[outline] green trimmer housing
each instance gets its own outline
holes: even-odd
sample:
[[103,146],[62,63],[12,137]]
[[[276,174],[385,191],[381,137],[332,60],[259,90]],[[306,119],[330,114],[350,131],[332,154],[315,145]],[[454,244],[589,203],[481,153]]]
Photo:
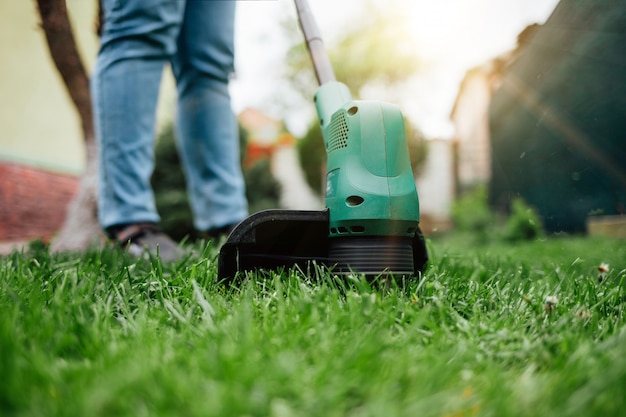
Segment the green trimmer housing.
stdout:
[[336,81],[316,26],[305,0],[295,0],[301,25],[320,85],[315,95],[315,102],[327,154],[325,211],[268,210],[253,214],[236,227],[222,246],[218,261],[218,276],[222,279],[233,279],[240,273],[253,270],[287,268],[296,266],[308,271],[313,261],[339,274],[361,273],[368,276],[389,275],[406,277],[419,275],[428,260],[422,233],[419,228],[419,202],[409,158],[403,115],[397,106],[385,102],[353,100],[347,86]]

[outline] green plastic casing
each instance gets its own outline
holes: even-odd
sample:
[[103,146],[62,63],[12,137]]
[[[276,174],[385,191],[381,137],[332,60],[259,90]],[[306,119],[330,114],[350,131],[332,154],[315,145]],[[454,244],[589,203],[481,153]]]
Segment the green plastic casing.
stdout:
[[347,87],[341,83],[333,81],[320,86],[315,95],[316,107],[327,152],[326,203],[330,216],[329,237],[350,236],[414,236],[419,224],[419,201],[409,157],[403,115],[397,106],[382,102],[353,100]]

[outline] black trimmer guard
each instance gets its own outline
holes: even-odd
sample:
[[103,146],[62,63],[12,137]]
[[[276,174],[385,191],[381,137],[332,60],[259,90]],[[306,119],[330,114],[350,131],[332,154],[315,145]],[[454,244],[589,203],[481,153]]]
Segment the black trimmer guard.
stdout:
[[[355,272],[376,275],[388,272],[394,273],[393,257],[408,251],[409,271],[403,266],[403,275],[407,272],[417,277],[425,267],[428,258],[424,238],[419,228],[413,238],[400,242],[381,237],[374,240],[363,238],[341,240],[340,251],[336,250],[337,237],[332,243],[328,235],[329,225],[329,211],[266,210],[256,213],[241,222],[231,233],[221,249],[218,259],[218,278],[228,283],[236,278],[237,274],[249,271],[289,269],[297,266],[303,271],[307,271],[312,261],[337,273],[342,274]],[[370,260],[383,253],[383,260],[390,258],[392,263],[384,268],[380,262],[372,268]],[[332,258],[328,255],[332,245],[334,253],[344,253],[353,260],[346,263],[345,259]],[[362,260],[351,257],[350,251],[361,254]]]

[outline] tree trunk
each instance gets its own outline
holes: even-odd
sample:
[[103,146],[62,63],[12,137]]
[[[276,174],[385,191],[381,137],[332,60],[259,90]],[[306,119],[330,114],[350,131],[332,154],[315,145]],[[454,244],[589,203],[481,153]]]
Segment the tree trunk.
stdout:
[[57,69],[63,80],[70,97],[80,118],[86,153],[86,167],[81,179],[78,191],[70,203],[63,226],[53,241],[51,247],[51,251],[74,250],[84,250],[88,247],[102,241],[102,234],[97,219],[97,181],[98,177],[97,158],[90,92],[89,87],[89,79],[77,48],[66,6],[66,0],[37,0],[38,11],[41,18],[41,25],[45,34],[50,53]]

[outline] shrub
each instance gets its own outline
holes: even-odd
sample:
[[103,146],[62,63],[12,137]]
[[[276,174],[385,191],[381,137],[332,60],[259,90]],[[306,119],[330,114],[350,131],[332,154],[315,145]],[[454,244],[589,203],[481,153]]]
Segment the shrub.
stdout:
[[477,239],[480,243],[486,243],[495,225],[495,217],[488,205],[488,199],[487,188],[484,186],[479,186],[474,189],[467,192],[453,203],[451,213],[452,219],[456,229],[462,232],[468,232],[474,234]]
[[299,160],[303,170],[305,178],[311,189],[319,195],[321,195],[324,189],[324,171],[326,160],[326,152],[321,129],[316,120],[309,128],[305,136],[298,140],[297,145]]
[[514,242],[517,241],[524,241],[533,240],[544,236],[544,232],[541,220],[535,209],[527,205],[522,198],[515,198],[511,204],[511,212],[505,224],[504,236],[505,240]]
[[248,168],[244,170],[244,179],[246,183],[246,193],[248,201],[250,213],[254,213],[259,211],[278,207],[281,193],[281,189],[280,184],[276,181],[271,172],[270,165],[270,161],[267,157],[258,161]]

